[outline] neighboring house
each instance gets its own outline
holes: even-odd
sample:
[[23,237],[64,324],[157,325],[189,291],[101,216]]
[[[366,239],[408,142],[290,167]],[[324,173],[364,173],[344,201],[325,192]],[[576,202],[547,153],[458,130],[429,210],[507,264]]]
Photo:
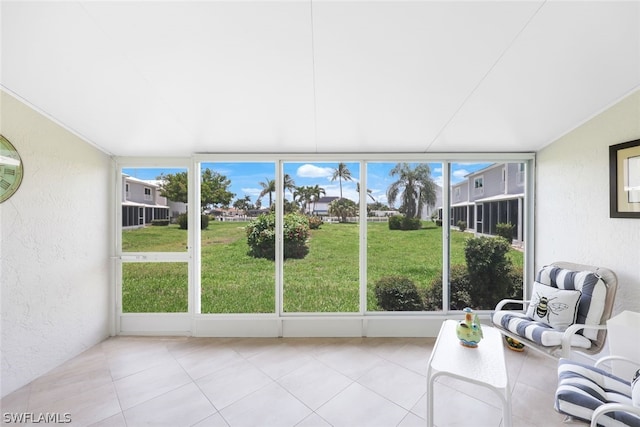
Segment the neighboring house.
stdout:
[[421,219],[425,220],[429,220],[434,212],[438,212],[442,205],[442,187],[436,184],[435,187],[436,194],[436,198],[435,202],[433,206],[428,205],[424,205],[420,215]]
[[323,216],[328,216],[328,208],[330,203],[335,200],[339,199],[339,197],[333,196],[325,196],[318,199],[317,201],[309,203],[307,207],[312,215]]
[[[496,235],[496,224],[501,223],[510,223],[514,225],[514,239],[521,242],[524,240],[523,232],[524,180],[524,163],[496,163],[466,176],[464,181],[451,186],[451,206],[450,225],[455,226],[460,221],[465,221],[469,230],[473,230],[477,233]],[[438,209],[442,209],[442,203]]]
[[155,219],[170,219],[169,208],[166,198],[160,195],[160,187],[157,181],[145,181],[130,176],[126,174],[122,174],[122,227],[141,227],[150,223]]

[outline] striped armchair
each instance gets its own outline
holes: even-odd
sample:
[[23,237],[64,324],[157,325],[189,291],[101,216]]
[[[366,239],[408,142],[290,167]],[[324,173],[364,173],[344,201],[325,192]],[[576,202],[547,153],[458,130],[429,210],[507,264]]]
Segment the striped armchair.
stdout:
[[636,362],[616,356],[608,356],[600,359],[592,366],[562,358],[558,361],[558,386],[556,391],[554,407],[559,412],[571,418],[589,422],[592,427],[601,426],[623,426],[640,427],[640,381],[637,377],[626,379],[620,378],[608,372],[599,366],[604,362],[613,359],[625,360],[636,365],[636,368],[640,367],[640,362]]
[[[557,262],[540,269],[535,278],[530,300],[503,300],[498,303],[491,317],[492,324],[504,335],[518,341],[528,347],[554,357],[569,357],[573,348],[589,354],[598,353],[604,344],[606,336],[606,321],[610,318],[617,287],[617,278],[614,272],[606,268],[565,262]],[[503,309],[508,304],[517,304],[525,310],[517,311]]]

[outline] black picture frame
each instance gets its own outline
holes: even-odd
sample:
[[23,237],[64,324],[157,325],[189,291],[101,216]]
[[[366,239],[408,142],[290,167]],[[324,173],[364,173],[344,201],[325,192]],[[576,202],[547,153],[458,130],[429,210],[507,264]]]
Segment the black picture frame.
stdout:
[[609,147],[610,189],[610,218],[640,218],[640,139],[613,145]]

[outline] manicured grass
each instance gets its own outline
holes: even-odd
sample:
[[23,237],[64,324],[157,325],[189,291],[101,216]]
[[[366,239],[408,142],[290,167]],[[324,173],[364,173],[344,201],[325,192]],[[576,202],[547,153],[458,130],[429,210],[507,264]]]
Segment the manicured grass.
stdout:
[[187,231],[179,229],[178,225],[170,225],[168,226],[151,226],[139,229],[130,229],[122,231],[122,249],[126,252],[187,252]]
[[[284,312],[357,312],[359,308],[359,224],[324,224],[319,230],[311,230],[308,255],[303,259],[287,259],[284,264]],[[249,256],[244,226],[248,223],[236,222],[211,222],[207,230],[202,231],[201,301],[202,313],[272,313],[275,309],[275,262]],[[413,231],[388,230],[387,223],[368,223],[367,228],[367,309],[379,310],[373,291],[376,280],[384,276],[393,275],[407,276],[424,290],[442,271],[442,228],[425,221],[422,229]],[[159,312],[186,311],[186,273],[172,273],[151,263],[127,263],[123,279],[123,306],[127,312]],[[123,247],[128,251],[182,251],[186,246],[186,231],[173,226],[165,227],[151,227],[123,232]],[[451,264],[464,264],[464,242],[473,234],[451,231]],[[515,265],[522,265],[522,252],[510,251]],[[161,263],[169,265],[184,265],[184,263]]]
[[184,262],[174,263],[123,263],[123,289],[122,296],[123,312],[188,312],[188,263]]

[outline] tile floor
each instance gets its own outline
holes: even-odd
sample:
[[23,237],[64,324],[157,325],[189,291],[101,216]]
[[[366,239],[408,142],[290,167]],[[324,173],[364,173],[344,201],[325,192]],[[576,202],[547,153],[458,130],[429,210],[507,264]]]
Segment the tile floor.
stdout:
[[[426,365],[435,339],[409,338],[283,338],[279,339],[114,337],[99,344],[0,401],[4,422],[6,413],[69,413],[73,426],[297,426],[301,427],[314,426],[422,426],[426,424]],[[505,350],[513,395],[513,426],[561,426],[564,418],[553,410],[553,395],[556,383],[555,361],[530,351],[519,353]],[[435,385],[436,426],[502,426],[501,401],[485,388],[442,377]]]

